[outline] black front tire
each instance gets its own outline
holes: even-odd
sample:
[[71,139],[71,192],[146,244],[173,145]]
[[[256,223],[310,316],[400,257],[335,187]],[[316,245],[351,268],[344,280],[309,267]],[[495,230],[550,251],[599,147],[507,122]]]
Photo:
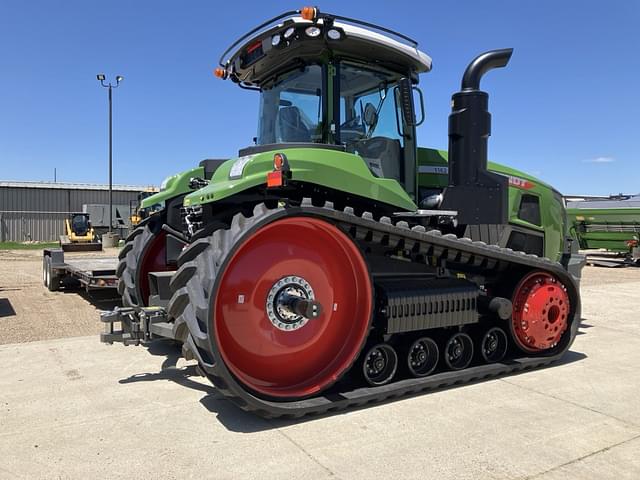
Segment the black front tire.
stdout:
[[119,261],[116,272],[118,279],[118,292],[122,298],[122,302],[123,306],[134,307],[142,307],[146,305],[140,287],[139,273],[138,269],[140,260],[153,240],[161,230],[164,219],[162,213],[152,217],[149,217],[140,223],[126,239],[118,257]]

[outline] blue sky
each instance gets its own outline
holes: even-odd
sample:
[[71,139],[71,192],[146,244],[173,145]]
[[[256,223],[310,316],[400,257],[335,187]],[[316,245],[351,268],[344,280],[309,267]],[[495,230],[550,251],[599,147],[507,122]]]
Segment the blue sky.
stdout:
[[[114,183],[157,184],[167,175],[185,169],[205,158],[227,158],[251,142],[256,130],[257,96],[228,82],[215,79],[211,73],[221,52],[236,38],[260,22],[283,11],[304,6],[293,2],[135,1],[46,1],[0,0],[0,180],[49,180],[56,166],[59,181],[107,182],[107,93],[94,78],[97,73],[126,76],[122,86],[114,92]],[[420,85],[426,98],[427,119],[419,131],[419,144],[446,149],[450,95],[457,90],[464,67],[477,53],[494,48],[512,47],[516,50],[508,67],[488,74],[482,85],[489,93],[494,126],[489,146],[490,158],[536,175],[566,193],[602,194],[640,191],[640,92],[640,29],[640,1],[495,1],[401,2],[360,0],[356,1],[324,1],[318,4],[321,9],[385,25],[415,38],[434,61],[433,71],[422,76]]]

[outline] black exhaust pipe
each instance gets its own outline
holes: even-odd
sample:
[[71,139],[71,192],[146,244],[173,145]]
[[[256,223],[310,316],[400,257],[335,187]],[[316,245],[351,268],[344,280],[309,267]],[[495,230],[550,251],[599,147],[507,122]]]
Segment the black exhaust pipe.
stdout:
[[463,75],[461,90],[452,96],[452,112],[449,117],[449,185],[445,190],[441,209],[458,211],[458,223],[464,225],[495,224],[506,224],[508,217],[508,179],[504,176],[487,171],[487,145],[491,130],[491,116],[488,110],[488,94],[480,89],[480,80],[489,70],[506,66],[514,49],[501,49],[483,53],[474,59],[468,66]]

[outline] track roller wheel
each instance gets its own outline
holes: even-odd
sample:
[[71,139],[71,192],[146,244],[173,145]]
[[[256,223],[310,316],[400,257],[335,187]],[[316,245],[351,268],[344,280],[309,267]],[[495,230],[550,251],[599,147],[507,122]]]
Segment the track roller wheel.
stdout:
[[445,345],[443,355],[446,366],[452,370],[460,370],[466,368],[471,362],[473,358],[473,342],[470,336],[465,333],[459,332],[453,334],[447,341]]
[[488,363],[493,363],[498,362],[503,359],[507,351],[508,345],[508,339],[506,333],[500,327],[492,327],[485,332],[481,339],[480,346],[480,352],[484,361]]
[[549,273],[540,271],[534,271],[525,276],[516,286],[513,297],[513,311],[511,325],[511,332],[517,346],[522,350],[529,353],[535,353],[550,349],[557,345],[568,326],[570,309],[570,300],[565,286]]
[[414,341],[409,347],[407,357],[407,365],[411,374],[416,377],[422,377],[427,376],[434,371],[437,365],[439,357],[439,350],[435,341],[428,337],[423,337]]
[[380,343],[370,348],[363,357],[363,371],[364,377],[368,384],[374,386],[383,385],[389,382],[395,375],[397,368],[398,360],[397,355],[393,347],[385,343]]

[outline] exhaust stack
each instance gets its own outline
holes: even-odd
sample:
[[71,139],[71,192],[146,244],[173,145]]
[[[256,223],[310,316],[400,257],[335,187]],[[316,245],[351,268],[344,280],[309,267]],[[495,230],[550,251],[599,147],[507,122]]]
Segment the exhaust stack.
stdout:
[[512,54],[513,49],[502,49],[485,52],[474,59],[468,66],[463,75],[461,90],[452,96],[452,112],[449,117],[449,185],[445,190],[441,209],[458,211],[458,223],[466,225],[491,224],[506,224],[508,217],[508,181],[507,177],[487,171],[487,145],[491,130],[491,116],[488,110],[488,94],[480,89],[480,79],[490,70],[506,66]]

